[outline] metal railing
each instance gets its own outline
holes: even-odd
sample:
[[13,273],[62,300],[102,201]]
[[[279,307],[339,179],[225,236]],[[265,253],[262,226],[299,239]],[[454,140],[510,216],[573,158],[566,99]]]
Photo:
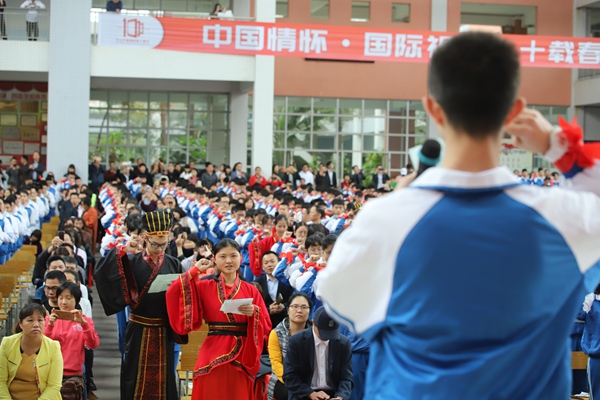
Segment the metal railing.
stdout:
[[[34,15],[32,10],[16,8],[4,8],[4,12],[0,12],[0,37],[4,40],[14,40],[25,41],[30,40],[45,41],[49,41],[50,13],[48,9],[36,10]],[[26,16],[33,17],[28,19],[38,21],[35,23],[27,23]]]
[[[149,16],[158,18],[167,17],[181,18],[200,19],[210,19],[217,18],[208,13],[202,12],[167,11],[161,10],[130,10],[122,9],[121,14],[132,16]],[[97,45],[99,14],[107,12],[105,9],[96,8],[92,8],[90,15],[91,27],[91,40],[93,45]],[[254,21],[254,18],[244,17],[238,17],[234,15],[233,17],[225,17],[221,19],[244,21]]]

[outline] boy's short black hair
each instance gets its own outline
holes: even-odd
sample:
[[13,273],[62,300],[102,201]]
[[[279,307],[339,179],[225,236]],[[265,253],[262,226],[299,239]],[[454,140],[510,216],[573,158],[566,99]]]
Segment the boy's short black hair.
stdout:
[[479,32],[465,32],[457,35],[439,47],[433,55],[429,67],[428,85],[430,95],[440,104],[452,126],[474,138],[481,138],[498,133],[515,101],[520,86],[520,67],[519,54],[513,44],[494,34]]

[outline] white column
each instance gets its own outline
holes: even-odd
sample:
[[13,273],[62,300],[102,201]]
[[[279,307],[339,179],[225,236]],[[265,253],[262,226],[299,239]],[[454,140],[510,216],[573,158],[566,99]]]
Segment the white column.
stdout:
[[[274,89],[274,65],[275,61],[273,56],[255,56],[255,63],[256,61],[253,101],[253,122],[252,145],[252,167],[260,166],[267,173],[271,172],[273,160],[273,123]],[[255,14],[257,22],[275,22],[275,1],[255,1]]]
[[48,117],[47,171],[53,171],[56,177],[62,176],[66,171],[69,164],[74,164],[78,173],[85,183],[88,178],[89,114],[91,48],[90,31],[90,20],[91,0],[79,0],[75,1],[53,1],[50,16],[49,88]]
[[233,167],[234,164],[238,162],[242,162],[246,168],[247,156],[248,126],[248,93],[232,92],[230,100],[231,113],[230,116],[230,123],[229,164]]
[[[444,32],[447,31],[448,9],[448,0],[432,0],[431,17],[431,31],[440,31]],[[428,130],[427,137],[435,139],[440,137],[440,133],[435,123],[432,118],[428,116]]]

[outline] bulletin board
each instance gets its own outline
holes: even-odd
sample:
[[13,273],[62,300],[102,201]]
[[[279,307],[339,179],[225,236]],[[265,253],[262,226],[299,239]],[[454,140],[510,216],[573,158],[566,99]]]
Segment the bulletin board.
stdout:
[[7,165],[12,157],[16,157],[19,161],[22,155],[31,155],[35,150],[40,152],[42,161],[46,163],[47,145],[47,122],[48,96],[47,83],[17,82],[0,82],[0,160]]

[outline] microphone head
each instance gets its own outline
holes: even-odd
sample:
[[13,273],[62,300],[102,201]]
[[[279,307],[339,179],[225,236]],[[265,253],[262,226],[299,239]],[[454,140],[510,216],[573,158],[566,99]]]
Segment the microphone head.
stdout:
[[[436,165],[439,160],[441,149],[440,143],[437,140],[429,139],[424,142],[419,154],[420,162],[430,165]],[[435,161],[436,162],[432,164],[431,161]]]

